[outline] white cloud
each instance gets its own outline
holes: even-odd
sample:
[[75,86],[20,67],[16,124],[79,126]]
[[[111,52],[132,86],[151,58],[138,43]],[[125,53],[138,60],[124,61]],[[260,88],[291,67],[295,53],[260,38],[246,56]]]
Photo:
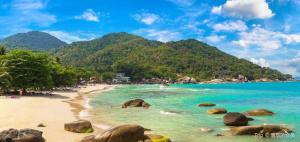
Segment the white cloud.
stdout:
[[17,0],[19,1],[15,1],[12,6],[14,9],[23,10],[36,10],[44,8],[46,5],[46,3],[40,0]]
[[83,14],[79,16],[75,16],[74,18],[76,19],[90,21],[95,22],[99,22],[99,13],[97,13],[92,9],[87,9]]
[[274,14],[270,8],[266,0],[227,0],[226,3],[220,6],[214,7],[212,9],[212,13],[217,14],[221,14],[227,16],[240,18],[255,19],[265,19],[270,18],[275,15]]
[[258,26],[255,26],[252,31],[248,32],[242,32],[239,34],[240,38],[239,40],[233,41],[233,43],[238,45],[242,47],[248,47],[252,45],[263,48],[264,49],[271,50],[280,48],[283,44],[287,44],[300,43],[300,34],[285,34],[280,32],[276,32],[265,29]]
[[211,11],[212,13],[217,14],[221,14],[222,10],[222,6],[216,6],[218,7],[213,7]]
[[295,43],[300,43],[300,34],[282,34],[279,36],[283,38],[284,39],[285,39],[286,44]]
[[212,35],[207,37],[206,36],[206,40],[211,41],[209,42],[214,42],[214,43],[223,41],[225,38],[226,40],[226,36],[221,35],[223,36],[213,35]]
[[300,51],[298,52],[297,53],[295,57],[297,58],[300,58]]
[[47,0],[15,0],[8,4],[7,4],[6,8],[9,12],[8,14],[4,16],[0,16],[0,23],[1,31],[7,34],[13,34],[19,32],[25,32],[31,30],[31,26],[43,27],[47,27],[54,23],[56,23],[56,16],[47,12]]
[[244,24],[246,23],[240,20],[236,21],[232,21],[221,23],[216,24],[211,27],[216,31],[246,31],[248,28],[246,24]]
[[180,39],[181,36],[179,32],[172,31],[168,30],[164,30],[150,29],[141,29],[134,32],[134,33],[142,35],[144,35],[149,38],[152,39],[157,40],[163,42],[173,41],[176,40]]
[[285,23],[283,28],[284,32],[289,32],[291,28],[291,25],[287,23]]
[[270,65],[264,58],[254,59],[256,58],[251,58],[250,61],[253,62],[253,63],[258,65],[262,67],[270,67]]
[[294,76],[298,76],[299,78],[300,74],[300,58],[298,57],[290,59],[289,59],[277,61],[272,64],[272,67],[276,68],[282,72],[288,74],[290,74]]
[[160,19],[158,15],[151,13],[140,13],[142,14],[138,14],[134,15],[134,19],[138,21],[147,25],[151,25],[156,22]]
[[194,4],[195,0],[166,0],[169,1],[175,4],[183,7],[192,6]]
[[55,31],[45,30],[47,31],[43,31],[50,34],[58,38],[59,39],[68,43],[71,43],[77,41],[82,41],[91,40],[95,38],[95,35],[87,35],[89,36],[83,35],[75,35],[62,31]]

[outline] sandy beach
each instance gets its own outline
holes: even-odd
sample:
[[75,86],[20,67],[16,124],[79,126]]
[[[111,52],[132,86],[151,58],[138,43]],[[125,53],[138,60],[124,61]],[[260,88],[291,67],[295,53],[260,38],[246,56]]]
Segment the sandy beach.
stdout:
[[[0,99],[0,131],[12,128],[20,129],[25,128],[30,128],[39,130],[43,131],[43,136],[47,142],[74,142],[78,141],[83,137],[92,134],[80,134],[64,131],[64,123],[74,121],[80,119],[79,115],[82,110],[86,109],[84,106],[88,97],[95,94],[94,92],[98,93],[102,91],[106,91],[111,89],[115,86],[102,84],[98,84],[96,85],[82,86],[75,91],[53,92],[54,95],[50,96],[45,95],[41,96],[26,96],[18,98],[9,98],[1,96]],[[41,122],[47,126],[42,128],[36,126]],[[100,129],[96,129],[95,133],[101,131]]]

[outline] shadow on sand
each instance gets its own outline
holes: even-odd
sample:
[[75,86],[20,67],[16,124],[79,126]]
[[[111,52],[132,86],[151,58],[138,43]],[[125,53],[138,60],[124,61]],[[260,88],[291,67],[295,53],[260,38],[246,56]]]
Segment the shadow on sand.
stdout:
[[54,99],[68,99],[71,97],[68,97],[57,94],[41,93],[37,93],[33,94],[28,94],[21,96],[20,95],[12,94],[1,96],[4,97],[12,99],[16,99],[30,97],[30,98],[35,97],[39,98],[40,97]]

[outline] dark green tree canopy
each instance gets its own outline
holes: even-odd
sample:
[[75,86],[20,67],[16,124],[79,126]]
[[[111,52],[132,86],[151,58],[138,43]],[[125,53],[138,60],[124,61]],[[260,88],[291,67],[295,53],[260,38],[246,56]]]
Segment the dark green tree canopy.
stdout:
[[44,54],[38,53],[34,53],[30,51],[22,50],[15,50],[17,51],[12,51],[8,53],[3,57],[2,58],[2,62],[3,66],[7,68],[7,71],[12,78],[12,82],[13,86],[17,89],[24,89],[29,88],[38,89],[51,88],[53,84],[50,73],[49,60],[48,56]]

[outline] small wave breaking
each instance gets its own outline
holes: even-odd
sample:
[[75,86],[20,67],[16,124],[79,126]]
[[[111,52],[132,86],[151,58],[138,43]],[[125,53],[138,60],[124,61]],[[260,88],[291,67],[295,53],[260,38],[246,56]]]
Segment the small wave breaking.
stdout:
[[177,115],[179,113],[172,111],[166,111],[162,110],[161,112],[160,110],[160,114],[165,115]]

